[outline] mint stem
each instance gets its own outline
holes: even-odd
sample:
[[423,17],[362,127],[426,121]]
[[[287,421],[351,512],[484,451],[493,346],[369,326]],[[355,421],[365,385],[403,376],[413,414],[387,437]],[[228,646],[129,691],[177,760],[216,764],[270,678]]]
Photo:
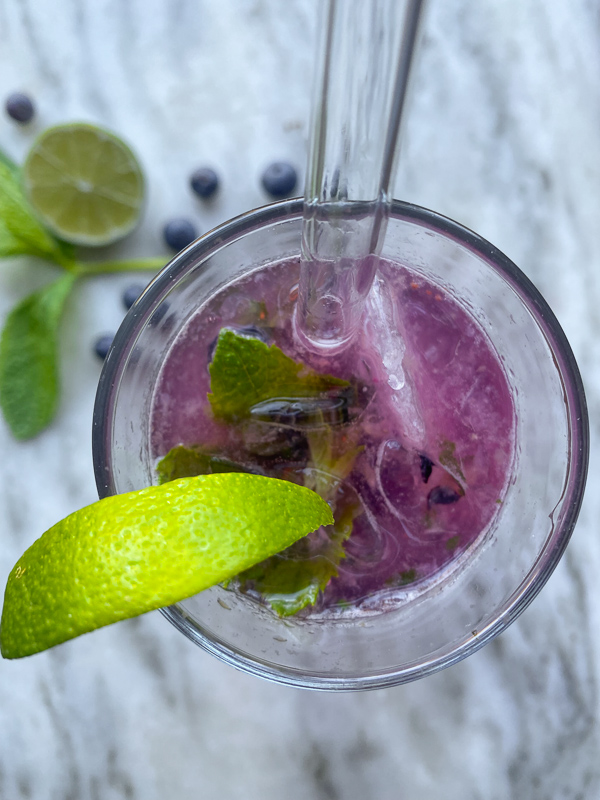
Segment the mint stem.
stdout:
[[89,263],[85,263],[77,262],[78,274],[82,276],[91,276],[103,274],[116,273],[134,271],[156,271],[162,268],[167,263],[167,259],[163,258],[154,258],[123,260],[113,260]]

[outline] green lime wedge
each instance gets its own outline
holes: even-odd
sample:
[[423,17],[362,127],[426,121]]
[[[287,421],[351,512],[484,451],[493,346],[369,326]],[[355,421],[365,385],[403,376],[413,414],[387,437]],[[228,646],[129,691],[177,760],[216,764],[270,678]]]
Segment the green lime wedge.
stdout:
[[127,144],[110,132],[86,123],[72,123],[48,128],[33,144],[23,167],[23,184],[26,196],[43,223],[60,238],[74,244],[89,246],[107,245],[122,238],[134,228],[140,216],[144,198],[144,179],[137,159]]
[[97,628],[182,600],[233,576],[285,548],[318,527],[334,522],[329,506],[314,492],[288,482],[249,474],[222,473],[175,480],[160,486],[106,498],[78,511],[51,527],[23,554],[9,575],[0,625],[0,650],[6,659],[30,655]]

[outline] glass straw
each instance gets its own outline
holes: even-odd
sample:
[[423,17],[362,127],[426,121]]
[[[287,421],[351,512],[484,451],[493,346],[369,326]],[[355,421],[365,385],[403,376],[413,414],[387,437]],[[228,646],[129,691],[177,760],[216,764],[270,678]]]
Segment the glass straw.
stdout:
[[360,324],[364,304],[375,275],[387,224],[398,151],[397,144],[410,71],[424,0],[328,0],[323,6],[319,60],[313,98],[302,238],[302,257],[296,327],[300,340],[312,350],[334,352],[341,350],[351,342]]

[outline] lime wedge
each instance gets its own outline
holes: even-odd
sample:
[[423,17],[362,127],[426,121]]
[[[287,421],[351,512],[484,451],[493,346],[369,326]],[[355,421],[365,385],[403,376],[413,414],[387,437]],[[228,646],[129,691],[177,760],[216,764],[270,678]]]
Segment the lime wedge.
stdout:
[[110,132],[86,123],[73,123],[48,128],[34,143],[23,166],[23,183],[26,196],[43,223],[60,238],[70,243],[89,246],[107,245],[122,238],[134,228],[140,215],[144,197],[144,180],[138,161],[127,144]]
[[22,556],[9,575],[0,625],[0,650],[6,659],[30,655],[102,626],[182,600],[230,577],[282,550],[321,525],[334,522],[328,505],[314,492],[288,482],[250,474],[222,473],[175,480],[160,486],[103,499],[72,514],[48,530]]

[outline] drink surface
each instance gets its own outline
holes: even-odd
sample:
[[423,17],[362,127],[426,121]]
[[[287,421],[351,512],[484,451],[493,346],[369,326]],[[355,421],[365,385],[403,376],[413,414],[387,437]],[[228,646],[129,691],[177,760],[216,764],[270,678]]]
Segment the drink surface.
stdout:
[[[208,470],[239,468],[299,482],[318,491],[332,506],[336,520],[334,531],[319,531],[269,563],[243,575],[231,585],[249,597],[270,604],[278,613],[325,614],[337,609],[380,609],[448,573],[483,542],[500,510],[514,458],[515,414],[510,388],[498,357],[478,323],[448,292],[398,264],[382,262],[365,308],[364,325],[350,348],[328,357],[307,352],[294,337],[293,315],[296,304],[299,262],[291,260],[260,268],[215,294],[184,327],[165,360],[151,406],[151,452],[157,461],[180,445],[210,454]],[[311,396],[274,396],[255,405],[246,419],[225,422],[215,417],[208,396],[211,391],[210,366],[223,329],[274,346],[307,369],[339,379],[335,386]]]

